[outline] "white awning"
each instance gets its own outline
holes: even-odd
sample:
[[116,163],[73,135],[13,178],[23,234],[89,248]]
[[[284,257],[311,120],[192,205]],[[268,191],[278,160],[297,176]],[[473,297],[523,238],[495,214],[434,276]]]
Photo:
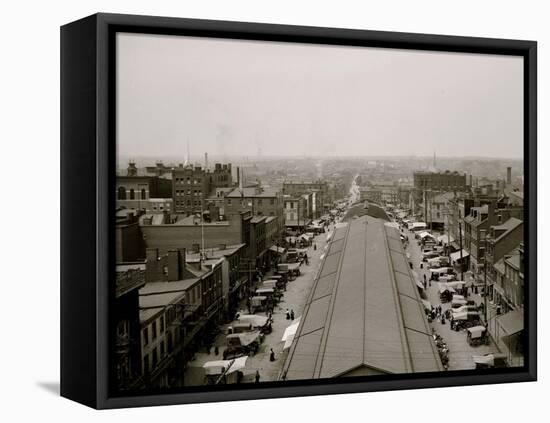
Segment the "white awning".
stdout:
[[288,348],[290,347],[292,343],[298,328],[300,321],[300,317],[298,317],[291,325],[286,328],[281,341],[285,342],[284,347],[283,345],[283,350]]
[[236,371],[243,369],[249,356],[242,356],[244,357],[237,358],[233,360],[222,360],[212,361],[206,362],[203,366],[204,370],[207,375],[221,375],[225,370],[225,374],[230,374]]
[[[460,260],[461,254],[461,252],[459,251],[457,252],[451,253],[450,257],[452,262],[456,262],[456,261]],[[462,250],[462,257],[465,258],[469,256],[469,254],[466,250]]]
[[503,315],[499,317],[497,317],[497,321],[501,327],[508,336],[516,334],[524,329],[524,325],[523,310],[514,310]]
[[453,242],[454,240],[455,239],[451,236],[447,235],[442,235],[437,238],[438,242],[440,242],[444,245],[447,245]]

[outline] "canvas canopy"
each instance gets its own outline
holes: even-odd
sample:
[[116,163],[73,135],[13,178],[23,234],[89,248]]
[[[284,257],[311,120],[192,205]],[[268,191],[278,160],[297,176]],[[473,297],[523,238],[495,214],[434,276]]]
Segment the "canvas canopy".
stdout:
[[497,318],[497,321],[501,327],[506,333],[507,336],[513,335],[523,330],[524,328],[523,314],[521,310],[514,310],[503,315]]
[[447,235],[442,235],[437,238],[438,242],[440,242],[444,245],[447,245],[453,242],[454,240],[455,239],[451,236]]
[[300,316],[290,325],[286,328],[281,341],[285,342],[284,347],[283,345],[283,350],[286,349],[290,347],[292,343],[300,323]]
[[240,315],[237,319],[239,323],[245,323],[250,324],[254,327],[261,327],[265,325],[267,323],[268,319],[267,317],[253,314],[249,314],[247,315]]
[[220,375],[224,373],[226,374],[230,374],[241,369],[245,368],[246,362],[249,356],[245,356],[230,360],[222,360],[212,361],[206,362],[203,366],[206,375]]
[[[460,251],[456,251],[458,252],[451,253],[450,257],[452,262],[455,262],[460,260],[461,255]],[[462,257],[465,258],[469,256],[469,254],[466,250],[462,250]]]
[[419,233],[419,237],[422,239],[429,238],[433,238],[435,239],[433,235],[430,233],[426,231],[424,231]]

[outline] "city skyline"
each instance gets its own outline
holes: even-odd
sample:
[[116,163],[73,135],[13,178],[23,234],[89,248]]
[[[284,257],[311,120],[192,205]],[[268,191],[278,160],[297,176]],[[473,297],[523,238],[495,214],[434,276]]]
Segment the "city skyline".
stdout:
[[184,156],[187,143],[228,158],[236,151],[247,151],[242,156],[255,157],[282,156],[289,157],[314,156],[318,157],[361,156],[431,156],[435,149],[440,157],[457,157],[475,152],[476,156],[521,159],[523,148],[523,64],[522,58],[505,56],[367,48],[131,34],[118,34],[117,125],[118,148],[120,156]]

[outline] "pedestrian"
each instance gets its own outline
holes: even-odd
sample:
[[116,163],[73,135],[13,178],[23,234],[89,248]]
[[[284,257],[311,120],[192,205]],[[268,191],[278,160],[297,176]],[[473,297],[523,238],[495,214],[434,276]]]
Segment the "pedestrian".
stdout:
[[275,361],[275,354],[272,348],[270,350],[270,360],[271,362]]
[[441,324],[445,325],[443,324],[445,324],[445,316],[446,315],[442,314],[441,319]]
[[423,269],[423,262],[420,262],[420,266],[419,264],[420,269]]
[[259,370],[256,370],[255,377],[255,383],[259,383],[260,379],[260,375]]
[[309,265],[309,262],[307,254],[306,255],[305,253],[304,258],[306,265]]
[[290,320],[290,312],[288,308],[286,310],[286,319],[289,320]]
[[290,314],[290,319],[293,320],[294,320],[295,316],[294,311],[295,310],[291,309]]
[[315,242],[314,244],[314,250],[316,251],[317,250],[317,246]]
[[218,345],[215,345],[214,352],[214,353],[217,357],[219,353],[219,349]]

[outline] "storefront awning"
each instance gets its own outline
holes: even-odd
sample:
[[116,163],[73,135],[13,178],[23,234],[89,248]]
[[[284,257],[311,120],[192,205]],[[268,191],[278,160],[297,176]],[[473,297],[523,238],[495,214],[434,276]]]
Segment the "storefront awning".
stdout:
[[[453,262],[455,262],[461,259],[461,252],[459,251],[455,252],[450,254],[451,260]],[[469,256],[469,254],[466,250],[462,250],[462,258],[465,258]]]
[[523,330],[524,329],[523,312],[522,310],[514,310],[503,315],[499,317],[497,317],[497,321],[501,328],[505,331],[507,336],[513,335]]
[[285,251],[285,249],[281,247],[278,247],[274,245],[270,247],[269,250],[276,253],[283,254]]

